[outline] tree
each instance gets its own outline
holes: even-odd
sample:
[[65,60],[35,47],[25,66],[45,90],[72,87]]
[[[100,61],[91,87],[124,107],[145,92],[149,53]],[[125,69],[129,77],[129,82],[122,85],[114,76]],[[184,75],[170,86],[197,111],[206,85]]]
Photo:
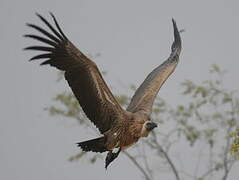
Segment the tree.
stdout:
[[[155,131],[147,138],[141,140],[132,150],[124,151],[124,154],[132,161],[135,166],[142,174],[144,179],[149,180],[157,179],[157,172],[169,170],[169,174],[177,180],[187,179],[198,180],[217,179],[226,180],[231,169],[235,162],[234,156],[238,155],[239,147],[239,129],[236,130],[239,113],[239,103],[238,92],[229,90],[224,88],[223,79],[225,72],[217,65],[212,65],[210,70],[211,74],[210,79],[198,84],[190,80],[185,81],[181,84],[184,90],[181,96],[185,97],[185,102],[176,106],[169,105],[166,101],[159,97],[156,99],[153,111],[152,119],[164,127],[159,131]],[[60,104],[52,106],[48,109],[51,115],[56,115],[76,119],[80,125],[89,128],[93,128],[87,119],[74,96],[71,92],[65,92],[57,95],[54,100]],[[83,152],[81,152],[69,158],[70,161],[80,160],[83,157],[88,157],[90,162],[93,163],[102,156],[99,154],[89,155]],[[118,95],[117,99],[123,107],[126,107],[130,99],[129,95]],[[193,157],[194,167],[186,165],[187,161],[182,162],[179,155]],[[157,162],[157,169],[153,164],[149,163],[149,159],[160,159]],[[131,90],[135,90],[134,86],[131,86]],[[177,157],[173,156],[177,151]],[[230,152],[234,154],[232,157]]]
[[231,152],[233,156],[237,159],[239,159],[239,127],[237,127],[237,129],[233,132],[228,135],[232,138],[233,138],[233,142],[231,146]]

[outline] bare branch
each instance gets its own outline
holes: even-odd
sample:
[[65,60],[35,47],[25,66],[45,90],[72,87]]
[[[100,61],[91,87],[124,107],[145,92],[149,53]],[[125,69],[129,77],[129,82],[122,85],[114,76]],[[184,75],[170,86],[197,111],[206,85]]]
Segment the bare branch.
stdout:
[[176,180],[180,180],[180,178],[178,172],[178,171],[175,166],[171,159],[166,151],[164,151],[164,150],[158,142],[157,140],[157,136],[156,136],[155,132],[152,132],[154,138],[154,142],[157,147],[157,150],[159,154],[162,153],[169,164],[175,176]]
[[148,161],[145,150],[145,145],[143,142],[142,147],[142,156],[144,161],[145,167],[148,172],[148,173],[150,176],[152,180],[155,179],[153,177],[153,173],[152,169],[150,169],[148,162]]
[[[230,138],[227,136],[226,139],[226,145],[224,153],[223,165],[224,169],[224,174],[222,180],[226,180],[230,171],[231,168],[233,164],[233,161],[232,163],[230,167],[227,167],[231,164],[227,163],[229,162],[228,157],[230,146]],[[230,102],[231,110],[231,118],[234,119],[235,119],[235,112],[234,105],[233,101]],[[231,131],[233,127],[234,126],[230,125],[229,126],[226,133],[227,133],[227,135],[231,132]]]
[[136,161],[135,157],[131,156],[127,151],[123,151],[123,152],[133,163],[140,171],[144,176],[146,180],[151,180],[150,177],[140,164]]

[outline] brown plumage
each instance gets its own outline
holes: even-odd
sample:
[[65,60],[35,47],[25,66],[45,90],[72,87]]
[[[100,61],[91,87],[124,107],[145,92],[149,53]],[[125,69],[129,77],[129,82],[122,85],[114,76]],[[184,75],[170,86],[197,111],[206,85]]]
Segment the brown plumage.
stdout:
[[[174,70],[178,62],[181,49],[181,40],[180,35],[175,22],[173,19],[174,35],[174,43],[172,44],[171,53],[168,59],[163,64],[159,66],[150,73],[145,80],[137,90],[132,99],[126,111],[121,107],[109,89],[95,63],[87,57],[70,42],[61,29],[53,14],[50,13],[56,26],[54,27],[44,18],[38,14],[37,15],[53,33],[50,33],[38,26],[31,24],[26,24],[30,27],[38,31],[44,35],[43,37],[37,35],[27,34],[25,37],[31,38],[47,44],[49,46],[31,46],[24,49],[27,50],[36,50],[46,52],[29,59],[31,60],[46,59],[40,64],[43,65],[49,64],[65,72],[65,78],[79,102],[83,110],[87,116],[96,126],[102,134],[102,137],[78,143],[78,145],[84,151],[103,152],[108,151],[105,168],[117,157],[121,150],[125,149],[137,142],[140,137],[146,137],[157,125],[149,120],[154,100],[159,90],[162,85]],[[117,153],[112,152],[114,148],[119,148]]]

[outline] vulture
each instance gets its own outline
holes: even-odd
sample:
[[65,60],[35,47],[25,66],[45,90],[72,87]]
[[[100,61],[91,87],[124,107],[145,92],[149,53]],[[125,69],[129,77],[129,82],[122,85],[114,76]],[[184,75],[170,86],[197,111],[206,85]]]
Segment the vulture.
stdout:
[[53,25],[38,13],[36,14],[49,30],[49,31],[35,24],[27,23],[27,26],[34,29],[43,35],[27,34],[23,36],[25,37],[33,39],[45,44],[46,46],[42,45],[30,46],[24,49],[27,50],[32,50],[41,51],[44,52],[31,58],[30,61],[37,60],[44,60],[40,65],[50,65],[64,72],[64,76],[87,117],[98,129],[102,135],[100,137],[82,142],[76,144],[85,152],[89,151],[102,153],[108,151],[105,161],[105,167],[106,169],[111,162],[118,157],[119,153],[134,144],[142,137],[147,137],[148,135],[157,125],[156,123],[151,121],[150,116],[154,101],[161,87],[175,69],[178,63],[181,50],[181,41],[180,32],[177,27],[175,20],[172,19],[174,34],[174,41],[171,47],[171,52],[168,58],[160,65],[153,70],[146,78],[136,91],[131,100],[131,101],[126,110],[121,107],[105,82],[96,64],[79,50],[68,38],[63,32],[58,23],[54,15],[50,13],[54,23]]

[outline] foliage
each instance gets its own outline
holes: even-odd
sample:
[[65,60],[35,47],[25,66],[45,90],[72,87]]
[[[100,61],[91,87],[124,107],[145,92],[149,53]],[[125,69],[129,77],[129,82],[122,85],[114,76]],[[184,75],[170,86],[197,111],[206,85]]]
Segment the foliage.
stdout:
[[234,157],[238,159],[239,159],[239,126],[235,131],[229,134],[230,137],[235,139],[233,141],[233,142],[231,146],[231,152]]
[[[145,179],[150,180],[156,178],[158,172],[168,170],[172,173],[176,180],[187,179],[199,180],[216,179],[226,180],[231,169],[235,161],[234,157],[239,156],[239,128],[236,130],[239,113],[239,101],[237,92],[228,90],[224,88],[223,80],[225,72],[217,65],[212,65],[210,70],[211,74],[210,79],[198,84],[190,80],[186,80],[181,84],[184,90],[182,94],[184,104],[179,104],[176,106],[169,105],[166,101],[161,98],[156,98],[152,115],[152,119],[160,124],[160,131],[155,131],[147,138],[142,139],[133,149],[125,152],[124,153],[140,171]],[[88,128],[92,128],[90,121],[88,121],[72,93],[65,92],[57,95],[54,99],[58,104],[49,108],[50,115],[57,115],[75,119],[79,122],[79,125]],[[173,156],[177,151],[178,157],[182,154],[184,156],[196,156],[195,165],[194,170],[189,173],[183,166],[179,166],[182,162]],[[93,163],[99,158],[103,157],[98,154],[89,154],[82,152],[74,156],[70,157],[69,161],[78,160],[84,157],[88,156],[90,162]],[[124,94],[116,96],[119,102],[122,106],[126,107],[130,100],[129,96]],[[151,163],[150,158],[157,164],[157,168]],[[184,147],[183,151],[179,153],[178,147]],[[191,148],[194,155],[187,155]],[[130,89],[135,90],[133,84]],[[231,151],[234,156],[229,155]],[[185,150],[186,154],[183,154]]]

